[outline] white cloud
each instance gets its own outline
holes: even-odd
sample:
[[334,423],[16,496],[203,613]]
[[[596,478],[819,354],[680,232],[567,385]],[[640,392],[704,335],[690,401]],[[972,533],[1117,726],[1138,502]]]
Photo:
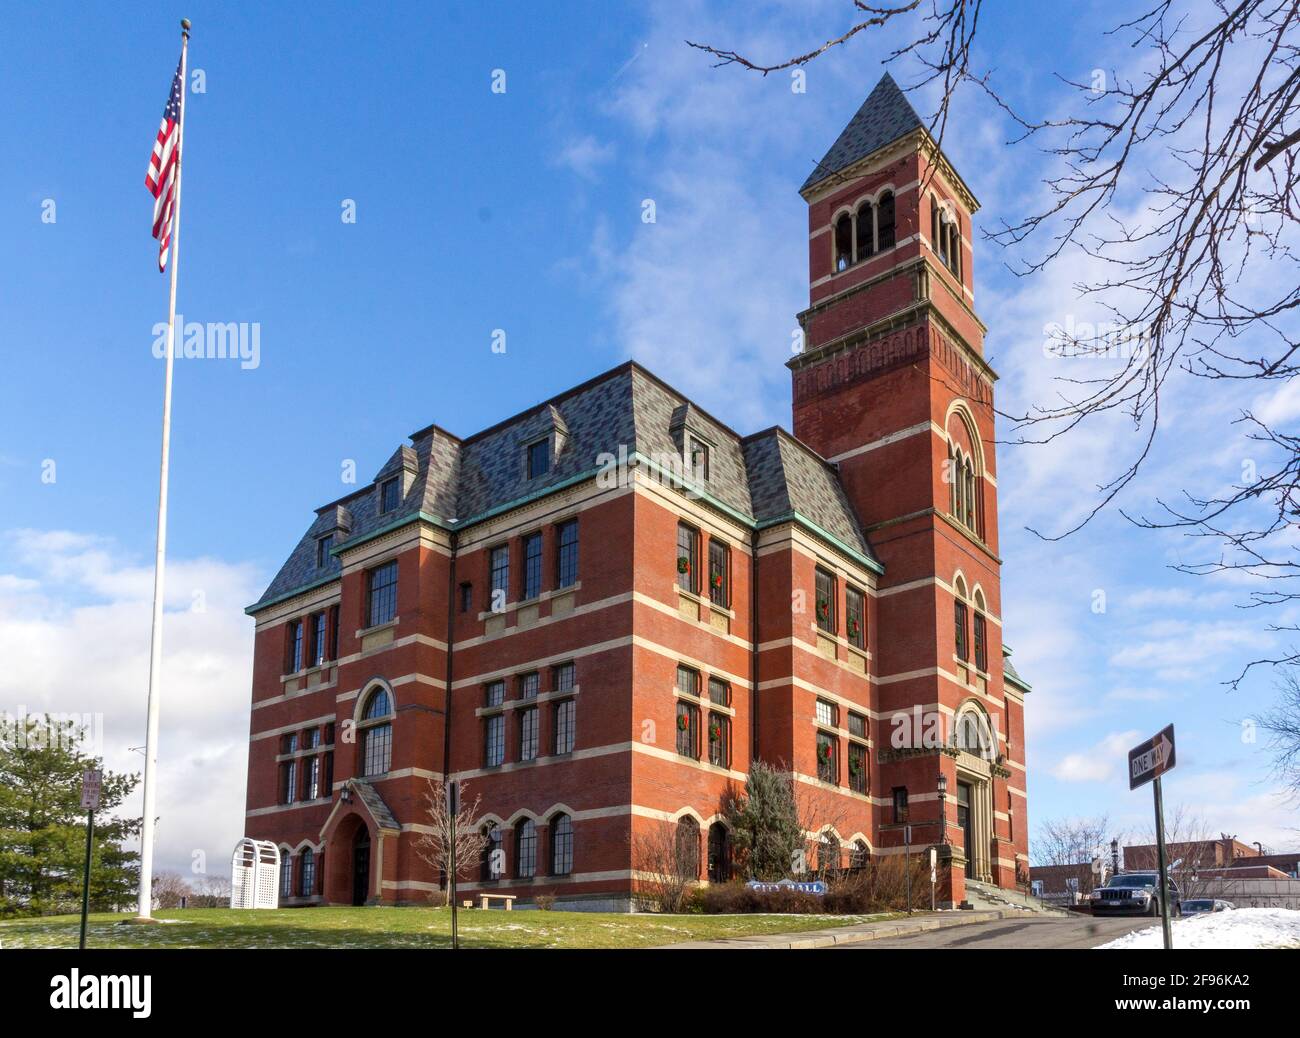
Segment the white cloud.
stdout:
[[1111,733],[1087,751],[1067,754],[1050,770],[1053,776],[1062,782],[1105,782],[1114,778],[1121,762],[1125,760],[1128,749],[1141,740],[1136,729]]
[[[152,569],[129,558],[110,540],[69,531],[18,530],[0,534],[0,656],[7,664],[0,672],[0,709],[11,714],[49,712],[101,715],[105,766],[118,771],[141,771],[143,758],[134,748],[143,746],[147,695]],[[241,610],[261,592],[261,579],[253,567],[209,558],[169,560],[163,660],[156,859],[159,868],[189,869],[195,851],[206,854],[209,868],[223,869],[231,845],[242,834],[251,676],[252,625]],[[138,813],[140,790],[125,809]]]
[[571,170],[585,179],[595,179],[598,169],[611,161],[615,153],[612,143],[600,143],[594,136],[587,134],[571,140],[554,157],[555,164]]

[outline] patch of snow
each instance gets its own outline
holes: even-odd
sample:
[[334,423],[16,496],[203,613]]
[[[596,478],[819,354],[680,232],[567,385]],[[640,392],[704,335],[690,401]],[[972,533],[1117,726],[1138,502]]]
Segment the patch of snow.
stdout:
[[[1250,908],[1198,915],[1172,921],[1172,944],[1174,949],[1230,949],[1300,947],[1300,911],[1272,908]],[[1160,924],[1134,931],[1098,947],[1108,949],[1163,948],[1162,930]]]

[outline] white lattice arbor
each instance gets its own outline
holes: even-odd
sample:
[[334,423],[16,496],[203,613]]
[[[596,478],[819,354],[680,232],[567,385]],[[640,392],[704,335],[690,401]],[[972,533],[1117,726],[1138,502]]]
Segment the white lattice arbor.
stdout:
[[245,837],[238,842],[232,855],[232,881],[231,908],[274,909],[278,907],[280,856],[278,848],[274,843]]

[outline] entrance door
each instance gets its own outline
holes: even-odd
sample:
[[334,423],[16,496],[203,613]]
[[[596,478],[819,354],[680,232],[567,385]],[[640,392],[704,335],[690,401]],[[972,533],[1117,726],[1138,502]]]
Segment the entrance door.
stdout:
[[963,849],[966,860],[965,869],[965,877],[974,879],[974,852],[973,814],[971,809],[972,789],[971,784],[960,782],[957,785],[957,819],[963,834]]
[[353,844],[353,882],[352,905],[364,905],[369,897],[370,881],[370,859],[371,845],[368,831],[364,826],[358,831]]

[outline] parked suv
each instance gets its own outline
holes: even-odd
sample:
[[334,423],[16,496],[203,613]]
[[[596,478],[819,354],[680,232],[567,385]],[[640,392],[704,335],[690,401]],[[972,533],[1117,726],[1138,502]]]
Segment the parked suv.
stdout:
[[[1159,873],[1154,871],[1117,874],[1111,877],[1105,886],[1094,890],[1091,897],[1091,907],[1094,914],[1141,914],[1156,916],[1161,915]],[[1176,883],[1170,879],[1168,883],[1168,894],[1175,916],[1181,915],[1181,897]]]

